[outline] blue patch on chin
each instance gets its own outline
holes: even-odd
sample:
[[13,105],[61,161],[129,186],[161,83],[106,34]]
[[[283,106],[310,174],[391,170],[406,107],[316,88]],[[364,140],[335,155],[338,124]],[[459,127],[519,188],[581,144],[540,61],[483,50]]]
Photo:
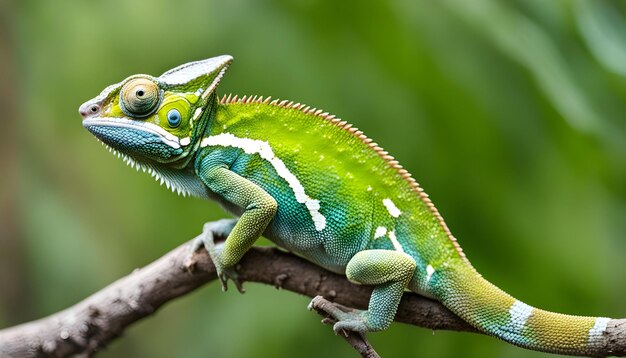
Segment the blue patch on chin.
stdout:
[[118,127],[102,125],[90,125],[85,128],[103,142],[113,148],[123,153],[129,154],[132,156],[140,156],[150,158],[168,160],[176,157],[183,153],[183,149],[179,148],[175,149],[162,142],[161,138],[156,134],[126,127]]

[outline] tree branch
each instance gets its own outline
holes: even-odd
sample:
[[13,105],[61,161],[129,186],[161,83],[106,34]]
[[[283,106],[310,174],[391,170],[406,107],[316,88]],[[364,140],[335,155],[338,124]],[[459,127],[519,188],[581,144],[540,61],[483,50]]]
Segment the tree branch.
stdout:
[[[215,269],[207,253],[203,250],[189,256],[190,243],[180,246],[146,267],[138,269],[71,307],[45,318],[13,327],[0,330],[0,356],[18,357],[83,355],[88,357],[122,334],[125,328],[136,321],[152,314],[165,303],[177,297],[184,295],[208,282],[216,279]],[[241,280],[263,283],[312,297],[321,295],[345,306],[366,309],[372,288],[351,283],[343,276],[332,273],[291,254],[272,248],[253,248],[242,260],[237,269]],[[480,333],[437,302],[406,292],[403,297],[396,316],[396,321],[436,330],[440,329]],[[626,355],[626,320],[612,320],[605,334],[607,354]],[[358,343],[348,340],[356,349],[371,350],[366,356],[372,357],[376,355],[362,335],[363,341]]]
[[[345,340],[349,344],[364,358],[381,358],[374,349],[366,338],[364,333],[352,331],[343,331],[339,336]],[[345,312],[353,311],[356,310],[324,299],[323,296],[315,296],[308,307],[317,311],[317,313],[324,317],[322,323],[333,326],[336,322],[335,318],[329,317],[325,306],[328,305],[333,304]]]

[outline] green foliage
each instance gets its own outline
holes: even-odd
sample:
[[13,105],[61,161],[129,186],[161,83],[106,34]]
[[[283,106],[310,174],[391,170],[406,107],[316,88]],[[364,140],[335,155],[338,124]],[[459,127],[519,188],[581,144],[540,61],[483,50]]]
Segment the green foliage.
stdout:
[[[3,16],[13,61],[11,90],[2,92],[17,109],[16,132],[2,132],[3,138],[15,138],[19,186],[7,188],[17,193],[18,233],[8,236],[17,246],[12,265],[0,265],[13,279],[0,292],[0,324],[5,327],[63,309],[130,271],[147,263],[201,231],[202,223],[226,215],[215,204],[173,195],[144,174],[135,173],[102,147],[82,128],[76,108],[103,88],[133,73],[158,74],[181,63],[228,53],[236,59],[219,87],[220,93],[256,94],[296,100],[329,111],[356,125],[397,158],[414,175],[431,196],[470,259],[483,275],[510,293],[532,305],[561,312],[624,317],[626,240],[626,78],[626,7],[623,2],[591,1],[500,1],[490,0],[402,1],[151,1],[27,1],[1,6],[12,16]],[[246,294],[222,293],[216,283],[171,304],[151,318],[134,326],[100,356],[107,357],[139,356],[232,357],[261,356],[354,356],[349,347],[305,309],[308,299],[250,283]],[[437,332],[397,324],[387,331],[369,336],[384,357],[429,356],[492,356],[523,357],[540,356],[479,335]]]

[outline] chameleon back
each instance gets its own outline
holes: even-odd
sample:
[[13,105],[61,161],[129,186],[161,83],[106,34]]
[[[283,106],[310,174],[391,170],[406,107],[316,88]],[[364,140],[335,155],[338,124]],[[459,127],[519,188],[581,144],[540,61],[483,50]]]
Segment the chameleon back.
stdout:
[[[427,263],[463,257],[460,250],[432,203],[406,171],[390,156],[354,127],[321,111],[298,104],[252,98],[234,99],[222,98],[210,128],[210,139],[204,142],[197,162],[207,155],[225,158],[230,164],[230,169],[260,186],[278,200],[278,211],[264,234],[279,245],[298,253],[333,271],[343,273],[347,263],[355,253],[365,249],[403,250],[418,262],[415,283],[423,283],[428,274]],[[416,286],[421,293],[430,293],[420,284]]]

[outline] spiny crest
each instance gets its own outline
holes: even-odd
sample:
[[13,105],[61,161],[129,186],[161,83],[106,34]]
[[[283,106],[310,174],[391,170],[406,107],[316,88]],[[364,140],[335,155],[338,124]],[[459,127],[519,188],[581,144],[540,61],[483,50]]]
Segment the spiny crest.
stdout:
[[188,190],[184,188],[169,180],[158,172],[154,168],[147,164],[139,162],[127,155],[118,151],[99,140],[98,141],[104,146],[112,153],[123,160],[126,164],[138,171],[141,170],[150,174],[161,185],[165,184],[167,188],[176,193],[184,197],[192,195]]
[[222,97],[219,104],[231,104],[235,103],[254,104],[268,104],[285,108],[298,110],[304,113],[317,116],[327,120],[338,127],[349,132],[358,138],[377,153],[382,158],[393,168],[397,171],[400,176],[408,182],[413,190],[425,204],[441,226],[450,240],[462,258],[467,259],[456,239],[452,234],[443,218],[429,197],[408,171],[401,166],[397,160],[371,139],[351,124],[334,116],[320,109],[313,108],[302,103],[295,103],[292,101],[276,99],[272,100],[271,97],[255,96],[244,96],[240,98],[236,95],[229,94]]

